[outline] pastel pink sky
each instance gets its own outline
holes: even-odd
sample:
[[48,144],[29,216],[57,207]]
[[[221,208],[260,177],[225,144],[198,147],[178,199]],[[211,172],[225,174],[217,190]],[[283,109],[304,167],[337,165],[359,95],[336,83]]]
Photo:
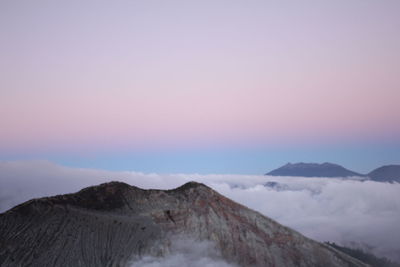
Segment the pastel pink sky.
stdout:
[[148,147],[162,145],[183,146],[211,144],[263,144],[292,142],[389,139],[400,142],[400,1],[394,1],[218,1],[151,1],[67,1],[63,3],[51,1],[1,1],[0,6],[0,149],[34,149],[46,147],[88,146],[93,147],[111,146]]

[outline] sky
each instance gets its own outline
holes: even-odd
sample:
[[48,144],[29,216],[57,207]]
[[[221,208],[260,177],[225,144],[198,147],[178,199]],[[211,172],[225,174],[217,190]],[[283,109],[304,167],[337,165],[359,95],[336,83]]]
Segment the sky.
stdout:
[[[190,181],[197,181],[205,184],[223,195],[301,233],[308,237],[322,242],[328,241],[347,246],[363,248],[377,255],[386,257],[400,262],[400,230],[400,183],[387,183],[372,181],[361,181],[356,179],[291,177],[281,177],[260,175],[194,174],[177,173],[163,174],[67,167],[47,161],[2,161],[0,165],[0,214],[16,205],[33,198],[76,192],[85,187],[111,181],[121,181],[145,189],[172,189]],[[207,250],[215,252],[212,245],[189,241],[178,242],[171,255],[163,259],[150,257],[132,266],[191,266],[194,262],[196,266],[225,266],[216,255],[208,255]]]
[[398,50],[400,46],[400,2],[396,0],[280,1],[237,1],[233,0],[201,1],[76,1],[15,1],[0,1],[0,160],[49,160],[66,166],[165,173],[177,172],[262,174],[288,162],[334,162],[364,174],[381,165],[400,163],[400,54]]

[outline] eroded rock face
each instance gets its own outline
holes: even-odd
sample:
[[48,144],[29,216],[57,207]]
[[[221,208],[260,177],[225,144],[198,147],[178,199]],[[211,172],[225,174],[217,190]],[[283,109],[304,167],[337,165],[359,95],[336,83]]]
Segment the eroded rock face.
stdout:
[[222,257],[228,262],[243,266],[364,266],[362,263],[327,246],[309,239],[294,231],[258,213],[230,200],[202,184],[191,182],[173,190],[144,190],[118,182],[112,182],[84,189],[76,193],[28,201],[0,215],[0,266],[125,266],[134,260],[146,256],[160,257],[168,253],[175,236],[186,236],[195,240],[202,240],[214,242]]

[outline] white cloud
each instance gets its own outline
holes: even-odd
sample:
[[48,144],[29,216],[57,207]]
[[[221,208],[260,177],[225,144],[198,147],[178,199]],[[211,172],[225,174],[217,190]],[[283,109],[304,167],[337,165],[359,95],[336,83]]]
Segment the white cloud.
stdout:
[[216,184],[212,186],[219,192],[280,222],[297,230],[307,236],[322,241],[333,241],[343,244],[348,244],[355,242],[362,246],[368,245],[373,247],[373,252],[400,261],[400,245],[397,240],[400,240],[400,184],[381,183],[370,181],[363,182],[350,180],[319,178],[307,178],[267,177],[264,179],[279,181],[284,189],[269,188],[261,185],[257,185],[246,188],[231,188],[224,184]]
[[[297,230],[307,236],[322,241],[332,241],[344,244],[356,243],[362,246],[370,246],[375,253],[400,261],[400,188],[400,184],[394,184],[365,181],[325,178],[306,178],[280,177],[245,175],[224,175],[174,174],[146,174],[135,172],[118,172],[90,169],[83,169],[64,167],[45,161],[16,161],[14,162],[0,162],[0,211],[4,211],[15,205],[32,198],[78,191],[84,187],[112,180],[119,180],[143,188],[169,189],[179,186],[188,181],[193,180],[205,183],[222,194],[261,213]],[[179,253],[169,256],[171,261],[178,259],[183,256]],[[275,182],[265,186],[266,182]]]
[[201,241],[185,238],[173,238],[170,251],[165,257],[160,257],[146,256],[139,260],[132,263],[130,267],[173,267],[180,266],[203,267],[234,267],[235,265],[228,263],[222,259],[214,244],[209,241]]

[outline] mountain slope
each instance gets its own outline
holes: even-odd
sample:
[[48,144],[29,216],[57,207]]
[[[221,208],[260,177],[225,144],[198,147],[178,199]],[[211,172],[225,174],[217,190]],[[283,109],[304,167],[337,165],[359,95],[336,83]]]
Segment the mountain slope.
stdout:
[[372,180],[384,182],[399,182],[400,184],[400,165],[387,165],[376,169],[370,172],[368,175]]
[[347,254],[362,261],[367,263],[373,267],[400,267],[400,264],[383,257],[378,257],[369,252],[367,252],[361,249],[346,247],[338,245],[338,244],[327,242],[326,244],[330,245],[330,246]]
[[157,256],[168,255],[174,237],[185,236],[198,240],[209,240],[215,242],[217,248],[226,261],[244,266],[366,266],[360,262],[328,246],[309,239],[294,231],[258,213],[228,199],[202,184],[191,182],[173,190],[145,190],[119,182],[113,182],[87,188],[76,193],[32,200],[24,203],[0,215],[0,266],[128,266],[131,261],[146,255]]
[[354,172],[347,169],[339,165],[330,163],[324,163],[320,164],[314,163],[297,163],[293,164],[289,163],[285,165],[266,174],[266,175],[277,176],[290,176],[313,177],[346,177],[357,176],[361,177],[365,176],[365,175]]

